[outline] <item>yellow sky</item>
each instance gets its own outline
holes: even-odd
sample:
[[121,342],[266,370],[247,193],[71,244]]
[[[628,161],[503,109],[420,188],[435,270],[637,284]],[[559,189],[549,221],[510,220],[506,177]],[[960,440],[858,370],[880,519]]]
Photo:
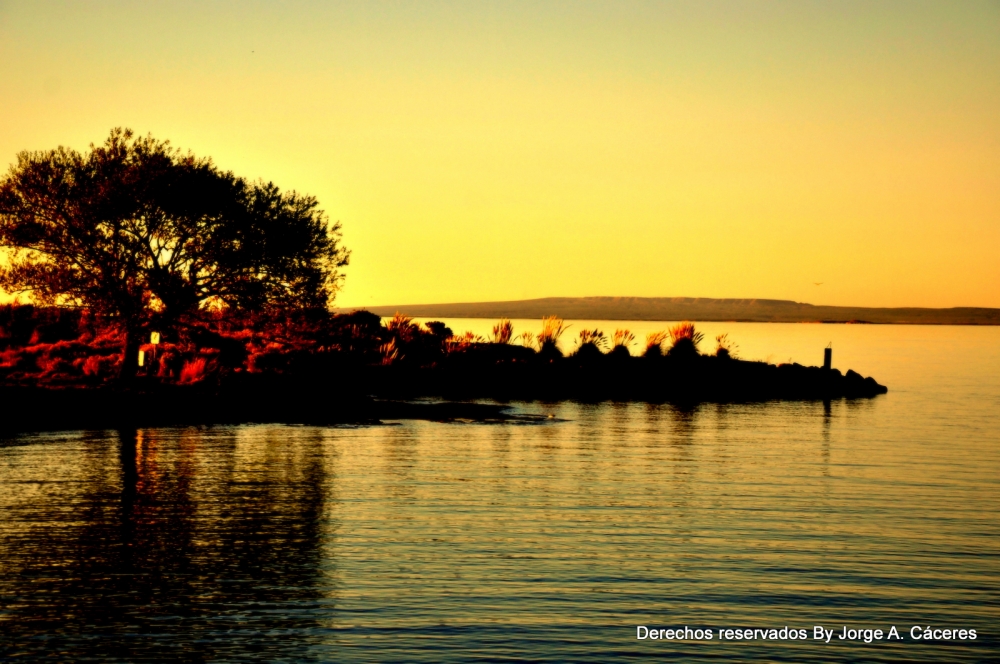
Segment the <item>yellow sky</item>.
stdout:
[[352,259],[338,304],[345,306],[599,295],[785,298],[822,304],[882,306],[1000,306],[1000,2],[847,2],[465,3],[190,2],[185,4],[0,2],[0,161],[11,162],[19,150],[101,142],[112,126],[127,126],[214,158],[221,167],[317,196],[332,218],[341,220]]

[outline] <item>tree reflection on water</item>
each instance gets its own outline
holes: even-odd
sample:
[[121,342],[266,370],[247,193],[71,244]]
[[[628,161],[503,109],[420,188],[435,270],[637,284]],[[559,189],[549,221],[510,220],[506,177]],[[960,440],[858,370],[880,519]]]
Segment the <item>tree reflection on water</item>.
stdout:
[[954,416],[952,402],[939,406],[901,396],[863,405],[839,401],[711,405],[546,403],[523,406],[555,417],[533,425],[412,422],[356,428],[252,426],[37,435],[0,443],[0,659],[54,657],[65,661],[231,660],[463,662],[470,660],[578,662],[643,661],[660,656],[694,660],[854,661],[868,653],[882,661],[987,661],[992,641],[829,645],[821,641],[758,643],[652,643],[635,640],[635,625],[669,619],[694,626],[965,625],[982,629],[997,613],[996,477],[1000,476],[993,411]]
[[[3,490],[27,527],[18,530],[0,529],[0,621],[4,635],[0,642],[0,656],[54,654],[67,661],[86,659],[174,659],[191,661],[248,657],[307,659],[310,653],[309,631],[316,626],[321,524],[326,479],[319,437],[297,436],[295,446],[286,446],[273,432],[264,445],[242,450],[235,430],[209,431],[190,430],[121,431],[115,436],[92,434],[81,439],[80,467],[60,478],[59,468],[45,478],[47,464]],[[62,501],[49,499],[53,491],[61,494]],[[294,631],[295,639],[275,638]]]

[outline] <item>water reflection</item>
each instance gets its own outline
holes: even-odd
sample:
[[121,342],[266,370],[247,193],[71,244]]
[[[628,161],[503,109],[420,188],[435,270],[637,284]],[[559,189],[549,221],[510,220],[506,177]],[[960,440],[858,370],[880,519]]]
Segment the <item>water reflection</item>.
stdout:
[[[39,655],[57,652],[64,661],[88,659],[136,661],[142,659],[195,661],[250,657],[304,659],[309,651],[308,629],[317,625],[308,608],[321,600],[317,582],[321,551],[321,523],[328,485],[319,435],[298,437],[292,447],[280,435],[268,434],[262,444],[263,458],[247,462],[238,452],[240,437],[256,437],[253,431],[136,430],[81,436],[75,445],[81,466],[65,470],[58,479],[33,481],[55,484],[57,495],[20,505],[20,519],[32,525],[22,530],[3,529],[0,550],[4,563],[0,589],[4,638],[0,654]],[[295,640],[275,639],[267,635],[290,631],[300,634]],[[64,448],[43,450],[48,462],[68,451]]]
[[824,476],[829,476],[832,415],[832,404],[830,400],[823,400],[823,415],[821,439],[821,456]]
[[[937,429],[930,425],[947,416],[876,400],[865,407],[845,402],[676,406],[665,404],[520,404],[558,417],[540,427],[406,422],[392,426],[339,429],[283,426],[122,431],[40,437],[0,451],[0,658],[60,653],[65,660],[178,660],[465,661],[472,658],[544,661],[644,660],[664,653],[679,659],[855,660],[859,650],[810,644],[647,644],[634,641],[635,624],[757,626],[831,624],[960,624],[988,629],[1000,603],[997,558],[1000,458],[996,436],[978,438],[981,419],[953,418]],[[980,644],[883,644],[870,658],[942,661],[986,659]]]

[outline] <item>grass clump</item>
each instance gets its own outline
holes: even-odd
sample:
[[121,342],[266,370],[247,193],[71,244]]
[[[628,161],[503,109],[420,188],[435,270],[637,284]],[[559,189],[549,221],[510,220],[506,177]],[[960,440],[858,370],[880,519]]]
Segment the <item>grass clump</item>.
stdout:
[[390,334],[393,337],[404,343],[410,342],[419,336],[420,332],[419,326],[413,322],[412,317],[406,316],[398,312],[385,325],[386,329]]
[[489,342],[496,344],[510,344],[513,339],[513,326],[510,320],[506,318],[502,318],[492,329],[492,335]]
[[389,341],[379,347],[379,351],[381,358],[381,363],[384,367],[390,365],[402,359],[402,354],[396,342],[396,337],[391,337]]
[[635,335],[627,329],[619,329],[613,333],[611,342],[612,344],[610,355],[617,358],[626,358],[630,357],[629,347],[635,343]]
[[736,359],[739,346],[729,339],[727,332],[716,336],[716,348],[715,355],[720,358],[727,359]]
[[627,348],[635,343],[635,335],[627,329],[616,329],[612,336],[612,344],[613,348],[622,347]]
[[608,345],[608,341],[603,332],[597,329],[591,330],[584,329],[579,332],[579,346],[576,352],[577,356],[582,358],[602,356],[604,351]]
[[579,342],[581,346],[586,345],[592,345],[602,350],[608,347],[608,340],[602,331],[597,329],[591,330],[585,330],[587,329],[579,331]]
[[672,343],[668,355],[675,357],[691,357],[698,355],[698,345],[703,339],[704,335],[696,330],[693,323],[685,321],[672,327],[669,332]]
[[556,316],[551,316],[542,319],[542,329],[538,336],[537,341],[539,352],[544,355],[561,357],[562,353],[558,347],[558,340],[569,326],[565,325],[563,320]]
[[663,353],[663,345],[669,335],[666,331],[651,332],[647,334],[645,344],[645,349],[643,353],[643,357],[660,357]]
[[476,335],[471,331],[467,331],[459,335],[454,335],[447,340],[447,348],[449,352],[463,351],[468,349],[475,344],[487,343],[486,339],[480,335]]
[[180,373],[178,383],[184,385],[196,384],[204,381],[210,376],[214,374],[217,370],[216,364],[206,357],[201,356],[184,363]]

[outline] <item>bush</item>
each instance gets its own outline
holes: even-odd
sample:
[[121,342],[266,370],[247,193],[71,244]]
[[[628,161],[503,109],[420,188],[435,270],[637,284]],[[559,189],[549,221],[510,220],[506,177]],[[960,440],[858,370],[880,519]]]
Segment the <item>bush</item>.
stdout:
[[490,339],[490,343],[501,344],[509,344],[513,337],[513,327],[511,321],[503,317],[492,329],[492,335]]
[[551,316],[542,319],[543,324],[542,330],[538,336],[537,341],[539,351],[543,356],[552,357],[561,357],[562,353],[558,347],[558,340],[568,328],[561,319],[556,316]]
[[205,356],[201,356],[184,363],[179,376],[178,383],[184,385],[196,384],[204,381],[217,372],[217,363]]
[[726,333],[716,336],[716,344],[717,344],[715,353],[716,357],[727,359],[737,359],[738,345],[731,341]]
[[656,332],[652,332],[647,334],[645,345],[645,349],[643,353],[643,357],[658,357],[662,356],[662,346],[668,335],[666,331],[660,331]]
[[603,332],[597,329],[589,330],[584,329],[579,332],[579,347],[574,355],[583,359],[599,357],[603,355],[603,351],[607,348],[608,342]]
[[696,331],[694,324],[689,322],[682,322],[670,329],[670,336],[672,340],[672,345],[668,353],[669,356],[678,357],[690,357],[698,355],[697,347],[703,338],[703,334]]

